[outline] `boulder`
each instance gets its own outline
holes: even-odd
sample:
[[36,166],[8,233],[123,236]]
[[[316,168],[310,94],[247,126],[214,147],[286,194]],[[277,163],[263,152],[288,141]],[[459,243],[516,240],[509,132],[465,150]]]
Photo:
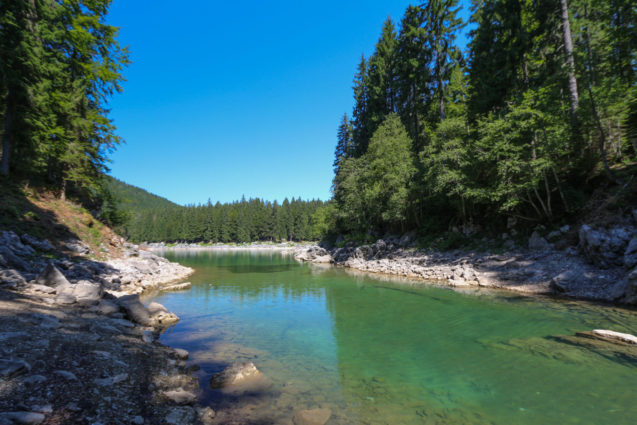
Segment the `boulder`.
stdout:
[[193,392],[186,391],[181,388],[175,390],[162,392],[162,396],[169,401],[179,405],[186,405],[193,404],[197,401],[197,397]]
[[131,320],[142,325],[147,326],[152,326],[153,322],[149,313],[147,309],[143,305],[140,301],[139,295],[126,295],[118,298],[117,302]]
[[56,304],[65,305],[73,304],[78,300],[73,295],[66,293],[61,293],[56,296],[54,300]]
[[66,278],[57,267],[52,264],[48,264],[45,268],[36,279],[36,284],[48,286],[53,287],[67,287],[71,285]]
[[182,360],[187,360],[189,356],[189,352],[187,350],[179,348],[177,348],[173,350],[175,354],[176,357]]
[[31,246],[41,251],[53,251],[54,249],[53,245],[49,241],[45,239],[44,240],[40,240],[28,234],[24,234],[20,237],[22,242]]
[[73,240],[66,242],[64,245],[66,249],[72,252],[79,254],[88,254],[90,251],[89,247],[86,244],[79,240]]
[[625,267],[630,268],[637,266],[637,236],[632,238],[628,244],[626,249],[624,253],[624,259],[623,259]]
[[9,247],[0,245],[0,254],[2,257],[6,266],[12,267],[19,270],[28,271],[31,269],[30,265],[24,260],[14,253]]
[[61,290],[57,293],[71,295],[75,297],[77,302],[85,303],[88,302],[95,302],[100,300],[103,294],[102,288],[100,284],[84,280],[78,282],[75,284],[71,284],[67,286],[63,286]]
[[213,375],[210,382],[210,387],[214,389],[223,389],[232,392],[251,392],[263,390],[271,386],[271,381],[257,369],[255,365],[251,362],[233,364],[217,374]]
[[15,287],[22,286],[26,285],[26,281],[20,273],[15,270],[11,269],[5,270],[0,270],[0,286],[4,285],[15,288]]
[[609,229],[594,229],[587,225],[582,225],[579,231],[579,248],[590,262],[600,267],[605,268],[624,265],[624,255],[627,247],[634,235],[634,230],[624,226],[616,227]]
[[214,422],[215,412],[212,408],[208,407],[206,407],[200,408],[202,407],[196,409],[199,419],[204,425],[212,425]]
[[97,306],[94,307],[93,310],[101,314],[106,315],[110,315],[119,312],[120,308],[118,305],[111,301],[106,300],[102,299]]
[[148,312],[152,326],[161,327],[167,327],[173,325],[179,321],[179,317],[173,313],[169,312],[164,306],[160,304],[155,302],[151,302],[146,308]]
[[294,418],[295,425],[323,425],[327,423],[331,416],[331,410],[327,408],[317,408],[319,409],[302,410],[297,413]]
[[569,289],[577,284],[579,279],[581,279],[581,274],[578,270],[568,269],[557,275],[552,278],[550,282],[550,286],[553,291],[558,292],[568,292]]
[[7,248],[15,254],[19,256],[26,256],[34,254],[34,249],[30,246],[25,246],[20,239],[14,232],[10,231],[2,231],[0,234],[0,246],[3,246]]
[[529,239],[528,243],[528,247],[530,250],[541,251],[545,251],[550,249],[550,245],[547,240],[540,236],[537,231],[534,231]]

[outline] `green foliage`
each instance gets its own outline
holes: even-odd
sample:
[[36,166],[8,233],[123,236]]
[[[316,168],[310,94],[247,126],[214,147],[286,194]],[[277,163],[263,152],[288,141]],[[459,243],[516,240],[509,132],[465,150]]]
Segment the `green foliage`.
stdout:
[[117,230],[135,242],[169,242],[178,241],[215,243],[220,242],[227,243],[234,242],[243,243],[255,241],[282,241],[319,240],[324,236],[334,221],[333,206],[318,200],[306,201],[299,199],[286,200],[282,203],[264,201],[258,198],[223,204],[219,203],[213,204],[209,201],[203,205],[180,206],[144,190],[127,184],[113,178],[107,177],[107,187],[116,203],[116,210],[121,211],[128,220]]
[[[520,1],[516,0],[477,0],[473,2],[471,39],[466,59],[461,55],[454,39],[464,24],[457,16],[457,0],[430,0],[420,5],[408,7],[397,31],[389,20],[384,25],[374,53],[366,60],[362,60],[355,77],[354,92],[355,101],[351,135],[355,153],[341,161],[335,171],[333,190],[337,217],[333,231],[352,235],[413,230],[442,232],[481,223],[490,228],[512,216],[529,223],[560,221],[564,216],[578,212],[592,188],[587,183],[603,165],[608,170],[614,164],[630,164],[637,156],[637,10],[629,0],[569,0],[567,16],[562,14],[563,0]],[[460,239],[451,233],[446,248],[454,247]],[[409,143],[395,143],[405,139],[402,130],[412,139]],[[572,53],[565,46],[572,39]],[[399,120],[405,127],[398,132]]]
[[118,29],[105,23],[111,0],[69,0],[41,1],[8,0],[0,3],[0,113],[3,119],[0,128],[3,140],[1,172],[18,180],[22,179],[56,188],[64,198],[68,190],[80,199],[95,202],[101,193],[101,175],[107,168],[107,155],[121,141],[114,133],[115,128],[108,116],[107,102],[114,93],[121,91],[122,69],[129,63],[127,49],[120,46],[117,40]]
[[390,229],[398,225],[405,219],[408,199],[408,184],[415,172],[412,151],[412,142],[400,120],[396,114],[391,114],[372,136],[367,153],[360,158],[349,158],[343,162],[334,182],[334,196],[340,212],[339,217],[340,226],[347,231],[366,231],[377,227]]

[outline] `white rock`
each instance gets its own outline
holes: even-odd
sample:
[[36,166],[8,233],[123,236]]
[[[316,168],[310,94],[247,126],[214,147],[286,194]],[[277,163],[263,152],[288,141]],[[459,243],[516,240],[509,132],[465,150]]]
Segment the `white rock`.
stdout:
[[624,333],[617,332],[609,330],[603,330],[597,329],[593,331],[593,335],[601,339],[607,340],[613,342],[619,341],[625,343],[637,345],[637,337],[633,335]]

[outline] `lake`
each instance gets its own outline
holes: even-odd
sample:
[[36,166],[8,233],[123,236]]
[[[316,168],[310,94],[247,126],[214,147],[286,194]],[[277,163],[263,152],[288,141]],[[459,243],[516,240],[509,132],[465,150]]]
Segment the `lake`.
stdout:
[[[605,343],[582,347],[574,333],[601,328],[637,334],[637,311],[579,302],[526,297],[510,293],[475,290],[460,292],[412,281],[358,273],[323,265],[299,264],[288,256],[266,251],[201,251],[164,252],[167,259],[195,268],[190,291],[157,294],[152,298],[180,316],[182,321],[161,336],[162,343],[189,350],[191,362],[200,365],[201,400],[216,410],[219,423],[256,424],[290,424],[299,409],[330,408],[330,424],[635,424],[637,418],[637,354],[629,349],[616,349]],[[273,383],[266,391],[232,395],[209,387],[210,377],[232,363],[252,361]]]

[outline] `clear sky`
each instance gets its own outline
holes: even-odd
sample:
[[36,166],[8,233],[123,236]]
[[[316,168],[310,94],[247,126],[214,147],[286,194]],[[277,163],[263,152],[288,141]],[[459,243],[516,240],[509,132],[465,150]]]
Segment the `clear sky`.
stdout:
[[181,204],[238,200],[242,195],[270,200],[292,197],[329,199],[337,127],[344,112],[350,113],[353,105],[352,80],[361,54],[370,55],[380,34],[381,27],[388,14],[398,23],[410,1],[355,0],[311,2],[301,1],[228,1],[194,0],[179,3],[172,0],[114,0],[108,22],[121,28],[119,42],[130,47],[132,64],[125,71],[124,92],[114,98],[110,104],[118,134],[126,140],[111,157],[111,174],[119,179]]

